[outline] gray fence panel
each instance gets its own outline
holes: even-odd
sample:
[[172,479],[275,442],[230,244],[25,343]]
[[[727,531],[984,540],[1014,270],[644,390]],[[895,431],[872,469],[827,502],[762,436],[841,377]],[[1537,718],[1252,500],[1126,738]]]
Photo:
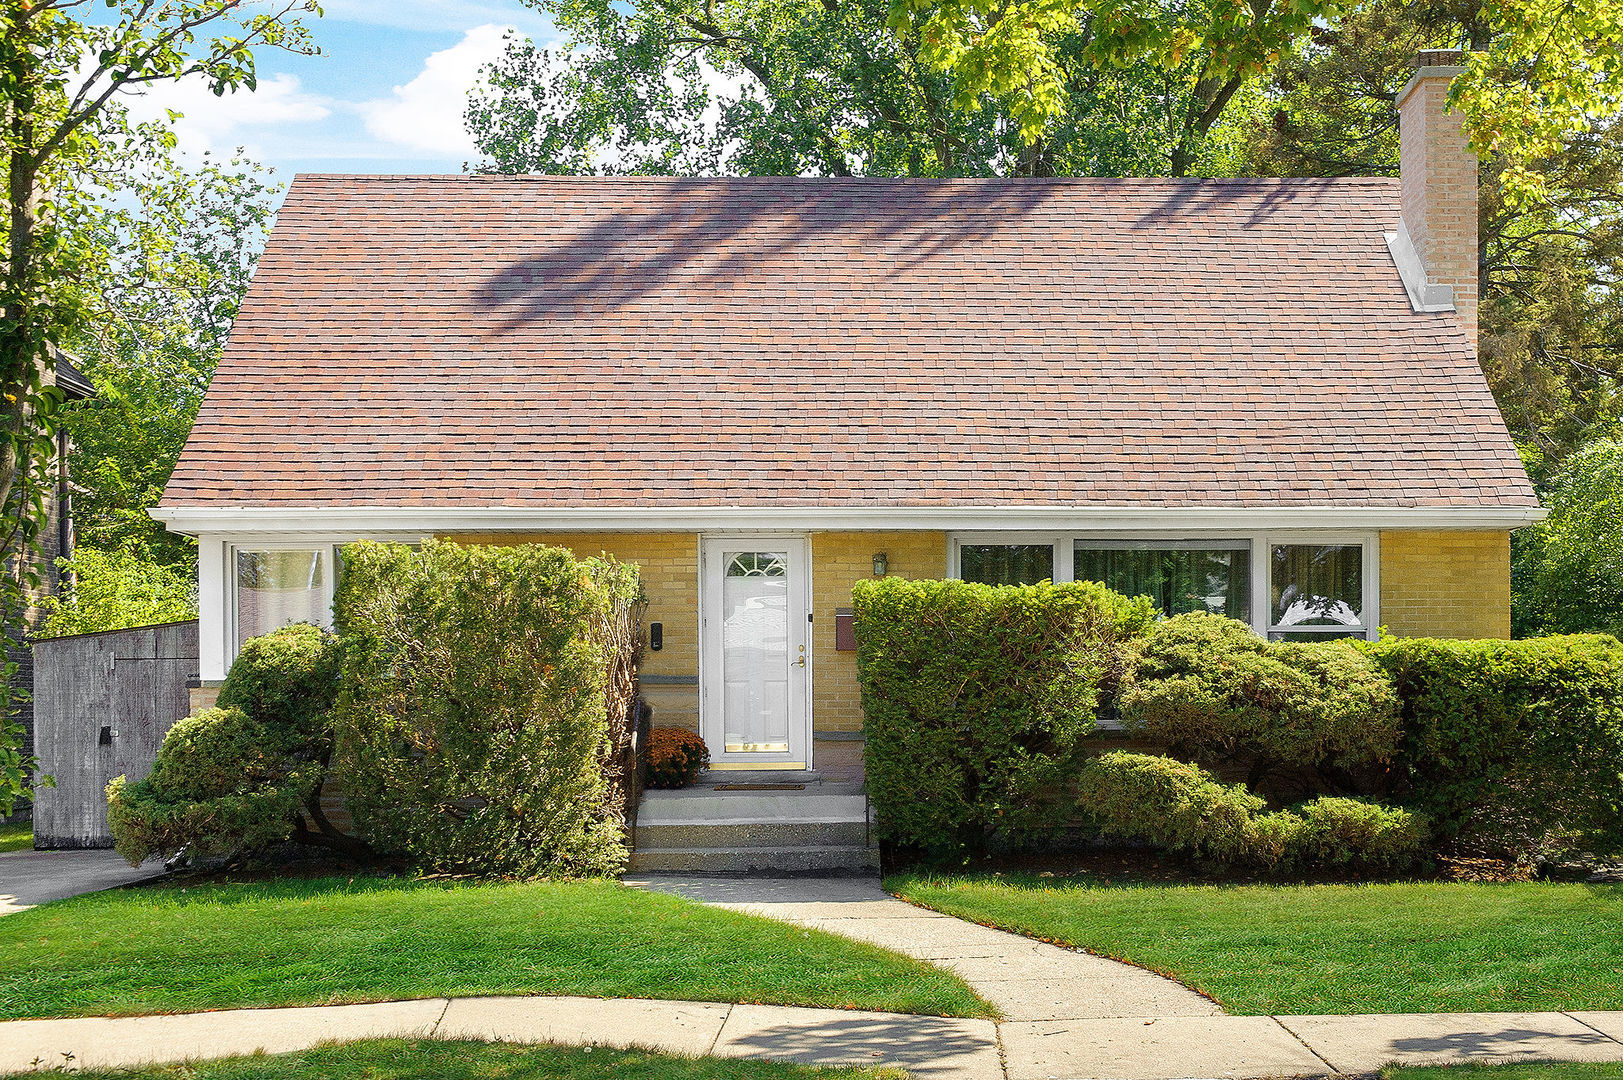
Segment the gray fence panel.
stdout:
[[196,621],[38,641],[34,646],[36,747],[41,772],[55,778],[56,787],[37,789],[34,808],[35,843],[40,848],[109,848],[113,842],[107,824],[105,788],[114,777],[125,774],[131,781],[146,777],[168,728],[189,712],[188,682],[198,670],[198,633]]

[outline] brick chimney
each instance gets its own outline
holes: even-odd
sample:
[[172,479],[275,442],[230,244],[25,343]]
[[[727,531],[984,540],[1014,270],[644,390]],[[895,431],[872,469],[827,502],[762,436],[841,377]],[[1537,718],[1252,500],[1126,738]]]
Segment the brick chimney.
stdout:
[[1402,222],[1429,287],[1421,290],[1430,305],[1415,301],[1416,310],[1446,307],[1446,293],[1438,286],[1452,288],[1452,301],[1474,351],[1477,345],[1478,249],[1477,157],[1469,151],[1460,116],[1446,112],[1446,98],[1451,79],[1462,72],[1460,50],[1427,50],[1418,54],[1415,72],[1396,99],[1400,122]]

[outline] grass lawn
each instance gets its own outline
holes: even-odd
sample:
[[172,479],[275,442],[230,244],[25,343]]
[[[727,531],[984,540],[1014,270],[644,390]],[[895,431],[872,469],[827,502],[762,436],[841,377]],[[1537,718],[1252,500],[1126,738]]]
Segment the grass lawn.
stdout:
[[29,822],[8,825],[0,824],[0,853],[25,850],[31,850],[33,846],[33,837],[32,826]]
[[468,995],[567,994],[845,1007],[952,1016],[988,1016],[993,1011],[960,980],[937,968],[861,942],[606,882],[476,884],[363,877],[122,889],[79,897],[0,918],[0,1018],[146,1014],[261,1005],[300,1005]]
[[1073,945],[1161,972],[1208,993],[1232,1013],[1255,1014],[1620,1009],[1623,997],[1623,886],[1538,883],[1512,884],[1415,883],[1365,885],[1203,886],[1110,883],[1098,878],[1059,878],[903,875],[886,879],[887,888],[912,901],[958,916]]
[[277,1056],[259,1055],[180,1065],[156,1066],[135,1070],[73,1072],[87,1080],[346,1080],[353,1077],[368,1080],[899,1080],[907,1075],[894,1069],[849,1068],[829,1069],[754,1061],[673,1057],[643,1052],[423,1040],[373,1040],[325,1047]]
[[1495,1066],[1471,1065],[1439,1067],[1410,1067],[1390,1066],[1380,1072],[1381,1080],[1623,1080],[1623,1063],[1526,1063]]

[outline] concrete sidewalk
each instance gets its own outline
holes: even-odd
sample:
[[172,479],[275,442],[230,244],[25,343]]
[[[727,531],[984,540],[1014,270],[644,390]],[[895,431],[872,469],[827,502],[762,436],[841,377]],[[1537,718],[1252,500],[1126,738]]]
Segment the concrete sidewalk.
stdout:
[[426,1037],[642,1048],[682,1055],[767,1058],[816,1064],[900,1064],[921,1080],[991,1080],[1003,1076],[994,1024],[988,1021],[849,1011],[670,1001],[557,997],[443,999],[289,1009],[252,1009],[142,1018],[39,1020],[0,1023],[0,1073],[28,1071],[36,1060],[48,1067],[72,1053],[75,1068],[110,1068],[267,1052],[292,1052],[325,1042],[388,1037]]
[[10,914],[39,904],[134,883],[162,876],[165,872],[161,860],[154,858],[134,869],[118,854],[110,850],[76,850],[72,851],[28,851],[0,853],[0,915]]
[[388,1037],[426,1037],[645,1048],[674,1054],[769,1059],[816,1064],[899,1064],[921,1080],[1169,1080],[1184,1077],[1255,1079],[1365,1075],[1390,1062],[1419,1065],[1554,1060],[1593,1062],[1623,1061],[1623,1013],[1438,1014],[1369,1016],[1106,1018],[1066,1021],[1002,1022],[835,1010],[693,1002],[561,997],[499,997],[426,1000],[308,1008],[250,1009],[143,1018],[41,1020],[0,1023],[0,1072],[26,1072],[38,1060],[49,1067],[71,1052],[76,1067],[103,1068],[304,1049],[323,1042]]

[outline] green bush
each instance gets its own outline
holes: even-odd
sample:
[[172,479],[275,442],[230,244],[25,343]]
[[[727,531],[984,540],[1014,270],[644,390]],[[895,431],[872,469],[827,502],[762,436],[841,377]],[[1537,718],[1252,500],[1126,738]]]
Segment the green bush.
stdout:
[[1410,812],[1345,798],[1321,797],[1293,810],[1264,812],[1266,803],[1241,785],[1225,786],[1199,767],[1166,757],[1115,751],[1086,762],[1078,773],[1077,793],[1083,809],[1096,821],[1103,836],[1141,841],[1159,849],[1227,864],[1245,864],[1264,869],[1312,869],[1343,866],[1396,871],[1416,863],[1424,852],[1428,834],[1423,819]]
[[319,785],[322,769],[318,761],[298,760],[286,753],[277,736],[239,709],[211,708],[178,721],[166,736],[149,777],[130,785],[122,775],[107,787],[109,822],[117,851],[135,866],[153,854],[170,858],[184,848],[197,857],[221,856],[262,849],[288,839],[293,833],[295,816]]
[[1429,835],[1424,818],[1405,809],[1387,807],[1349,798],[1323,797],[1304,804],[1296,810],[1300,824],[1287,847],[1287,858],[1302,866],[1347,866],[1391,870],[1404,869],[1417,863],[1424,853]]
[[577,559],[567,550],[531,545],[489,547],[430,541],[419,547],[363,542],[348,546],[333,609],[345,646],[342,686],[336,716],[336,770],[359,830],[376,848],[408,857],[425,868],[532,876],[611,874],[621,869],[626,857],[624,807],[613,798],[605,770],[616,753],[610,725],[629,722],[609,715],[609,699],[632,704],[631,688],[612,685],[611,670],[632,680],[635,667],[624,661],[636,635],[623,632],[640,596],[635,569],[607,559]]
[[1606,635],[1573,635],[1513,641],[1452,641],[1429,639],[1389,639],[1367,646],[1368,653],[1391,675],[1402,703],[1403,740],[1395,765],[1407,801],[1430,817],[1443,834],[1473,833],[1524,854],[1571,846],[1606,854],[1623,851],[1623,644]]
[[1147,599],[1129,600],[1092,583],[1006,587],[955,581],[910,581],[886,578],[858,583],[853,592],[866,742],[866,776],[882,834],[893,841],[942,853],[979,850],[994,836],[1047,825],[1070,805],[1067,790],[1084,738],[1093,728],[1102,688],[1114,674],[1119,642],[1145,630],[1153,616]]
[[1250,766],[1252,784],[1281,769],[1344,773],[1389,760],[1398,743],[1398,702],[1388,677],[1353,642],[1342,640],[1308,643],[1270,643],[1259,637],[1243,622],[1196,612],[1162,621],[1128,648],[1119,706],[1123,724],[1132,734],[1166,747],[1174,755],[1209,762],[1242,762]]
[[1166,757],[1115,751],[1086,762],[1077,773],[1076,793],[1081,806],[1098,824],[1103,836],[1142,841],[1163,850],[1186,853],[1221,862],[1246,861],[1253,849],[1252,819],[1266,806],[1264,800],[1250,793],[1243,785],[1224,786],[1197,766]]
[[291,625],[244,643],[218,694],[218,706],[240,708],[263,724],[289,730],[308,740],[330,743],[331,712],[337,696],[341,651],[332,635],[307,623]]
[[219,856],[256,851],[292,838],[350,846],[319,810],[319,797],[331,749],[330,713],[336,691],[337,649],[335,640],[316,627],[306,624],[287,627],[245,643],[222,688],[218,706],[178,721],[165,737],[148,777],[131,784],[121,775],[107,787],[109,822],[117,850],[134,865],[155,854],[170,858],[183,848],[197,856]]
[[678,789],[695,783],[710,762],[708,747],[698,734],[685,728],[667,727],[652,727],[650,731],[644,758],[646,766],[646,787],[660,789]]

